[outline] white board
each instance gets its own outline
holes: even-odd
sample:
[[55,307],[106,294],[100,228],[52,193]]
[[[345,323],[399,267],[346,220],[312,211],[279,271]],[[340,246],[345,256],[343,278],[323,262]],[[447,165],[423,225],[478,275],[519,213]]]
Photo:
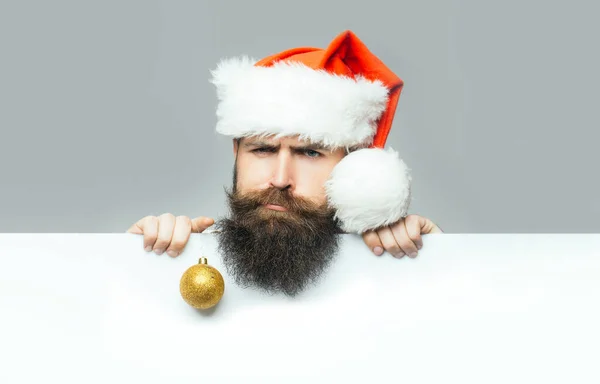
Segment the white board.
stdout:
[[[142,248],[142,236],[128,234],[0,234],[0,383],[61,382],[85,383],[346,382],[455,382],[490,383],[541,382],[600,383],[600,235],[428,235],[417,259],[373,256],[359,237],[345,235],[339,257],[317,286],[294,299],[239,288],[231,281],[216,251],[216,238],[210,234],[193,234],[185,252],[177,258],[146,253]],[[179,296],[179,278],[202,254],[225,276],[226,293],[219,305],[207,314],[189,307]]]

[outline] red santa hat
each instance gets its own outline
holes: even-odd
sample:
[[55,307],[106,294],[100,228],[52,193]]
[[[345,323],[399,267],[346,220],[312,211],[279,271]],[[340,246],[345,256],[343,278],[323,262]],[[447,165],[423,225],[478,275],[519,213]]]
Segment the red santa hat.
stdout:
[[295,137],[331,148],[345,148],[352,150],[334,168],[325,185],[328,202],[334,209],[344,231],[358,234],[394,223],[406,216],[411,196],[410,189],[411,179],[409,169],[393,149],[384,149],[404,83],[350,31],[345,31],[336,37],[326,49],[307,47],[293,48],[257,61],[247,57],[241,57],[223,60],[212,73],[218,96],[217,119],[217,133],[237,138],[252,136]]

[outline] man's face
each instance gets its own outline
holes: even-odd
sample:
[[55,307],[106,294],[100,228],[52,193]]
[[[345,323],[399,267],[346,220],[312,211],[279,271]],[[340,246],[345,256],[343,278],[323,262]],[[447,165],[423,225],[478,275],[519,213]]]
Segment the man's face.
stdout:
[[[234,141],[234,151],[236,158],[237,183],[234,189],[243,194],[250,191],[266,190],[272,188],[289,191],[293,196],[303,198],[320,205],[324,204],[326,200],[324,185],[334,167],[345,155],[344,149],[329,150],[317,145],[312,145],[297,138],[265,139],[253,137]],[[280,206],[267,205],[266,209],[281,210]]]
[[235,279],[238,284],[255,287],[270,292],[281,292],[293,296],[300,292],[310,283],[314,283],[329,265],[337,251],[340,230],[333,210],[327,205],[324,184],[333,168],[344,156],[344,150],[330,151],[304,143],[294,138],[271,140],[246,138],[235,144],[236,166],[233,189],[228,195],[231,215],[217,223],[221,230],[219,234],[219,248],[228,271]]

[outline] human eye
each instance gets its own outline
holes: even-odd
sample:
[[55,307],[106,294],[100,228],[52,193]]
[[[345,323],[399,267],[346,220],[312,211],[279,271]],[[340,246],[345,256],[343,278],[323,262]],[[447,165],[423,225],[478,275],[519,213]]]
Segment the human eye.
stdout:
[[315,150],[311,149],[306,149],[305,151],[304,149],[304,154],[308,157],[315,158],[317,158],[323,155],[319,152]]

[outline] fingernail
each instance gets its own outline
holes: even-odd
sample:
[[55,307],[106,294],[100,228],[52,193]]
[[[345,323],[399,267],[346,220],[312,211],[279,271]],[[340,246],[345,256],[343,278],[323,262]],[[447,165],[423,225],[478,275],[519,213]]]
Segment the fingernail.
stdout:
[[420,250],[421,249],[423,245],[419,243],[418,245],[417,243],[417,248]]
[[383,253],[383,249],[380,247],[378,246],[373,249],[373,251],[374,253],[379,256]]
[[156,249],[155,252],[158,256],[159,255],[163,253],[165,251],[162,249]]
[[397,258],[403,258],[401,257],[405,256],[405,253],[404,252],[400,252],[394,256]]
[[144,248],[146,252],[150,252],[152,249],[152,247],[151,246],[147,246]]
[[417,256],[417,252],[414,252],[410,254],[410,257],[415,258]]
[[178,252],[173,250],[169,250],[168,252],[167,250],[168,255],[172,257],[173,257],[177,256]]

